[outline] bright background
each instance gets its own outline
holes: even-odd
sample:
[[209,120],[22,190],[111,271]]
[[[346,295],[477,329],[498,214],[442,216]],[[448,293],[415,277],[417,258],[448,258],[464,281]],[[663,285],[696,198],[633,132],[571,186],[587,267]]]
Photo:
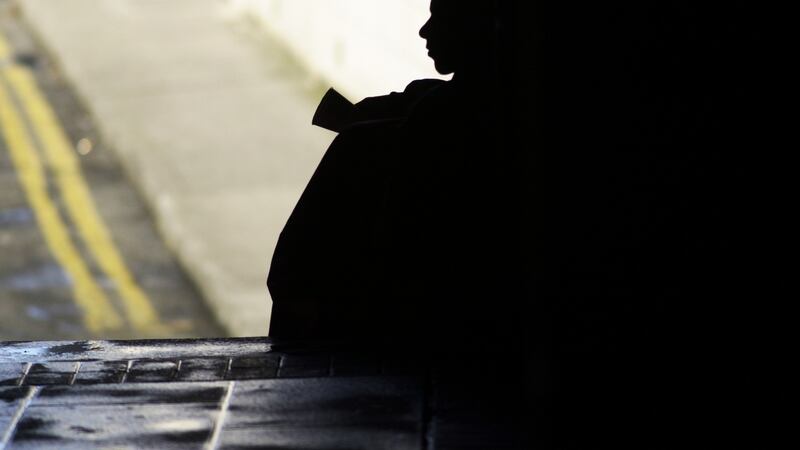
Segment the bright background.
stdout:
[[428,18],[429,0],[228,0],[234,13],[248,14],[260,22],[266,30],[280,39],[307,68],[330,83],[352,100],[403,89],[410,80],[422,78],[440,78],[427,55],[424,40],[418,37],[418,31]]

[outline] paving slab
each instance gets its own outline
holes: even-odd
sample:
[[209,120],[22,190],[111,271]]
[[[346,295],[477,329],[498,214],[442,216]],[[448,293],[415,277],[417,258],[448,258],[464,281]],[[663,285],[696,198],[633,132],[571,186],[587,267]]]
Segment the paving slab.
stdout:
[[[523,449],[525,435],[518,415],[521,404],[517,367],[494,364],[497,360],[516,357],[495,349],[488,353],[467,351],[450,354],[428,354],[424,348],[365,349],[330,341],[306,342],[274,341],[267,338],[118,341],[68,341],[0,343],[0,447],[13,449],[66,448],[187,448],[295,448],[329,450],[350,449]],[[400,361],[413,370],[396,371]]]
[[56,62],[100,127],[102,135],[118,153],[127,174],[141,192],[157,222],[160,233],[204,295],[216,317],[232,336],[254,336],[267,334],[271,302],[264,282],[278,235],[317,164],[334,135],[309,124],[322,91],[321,84],[306,74],[278,43],[252,31],[252,24],[231,15],[224,2],[212,0],[19,0],[21,15]]

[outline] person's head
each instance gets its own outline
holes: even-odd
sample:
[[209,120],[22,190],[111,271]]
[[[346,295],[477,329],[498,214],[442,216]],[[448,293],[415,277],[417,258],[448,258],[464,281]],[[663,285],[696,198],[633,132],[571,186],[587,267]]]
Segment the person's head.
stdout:
[[438,72],[442,74],[461,73],[488,63],[486,59],[491,49],[494,24],[494,0],[432,0],[430,8],[431,15],[418,34],[428,42],[426,46]]

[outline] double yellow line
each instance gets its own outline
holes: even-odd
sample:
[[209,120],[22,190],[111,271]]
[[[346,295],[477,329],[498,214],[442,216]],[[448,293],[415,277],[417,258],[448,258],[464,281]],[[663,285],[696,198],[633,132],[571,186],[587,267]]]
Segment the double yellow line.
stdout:
[[[31,71],[13,61],[13,53],[4,36],[0,34],[0,126],[21,184],[49,248],[56,260],[69,275],[72,282],[73,297],[83,314],[85,328],[94,335],[123,328],[126,321],[138,332],[152,333],[163,329],[155,309],[143,290],[138,286],[116,247],[106,226],[98,213],[73,148],[51,107],[39,89]],[[103,290],[98,284],[70,235],[69,230],[49,194],[45,167],[52,173],[66,210],[80,237],[100,268],[112,282],[120,297],[125,320],[120,316]]]

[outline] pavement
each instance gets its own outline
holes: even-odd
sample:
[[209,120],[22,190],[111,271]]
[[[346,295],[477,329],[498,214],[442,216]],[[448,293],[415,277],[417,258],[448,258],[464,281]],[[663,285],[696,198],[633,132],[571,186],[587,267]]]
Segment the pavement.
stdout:
[[430,359],[420,347],[376,351],[360,350],[327,342],[306,343],[278,342],[263,338],[132,341],[77,341],[0,343],[0,448],[5,449],[254,449],[367,449],[371,450],[476,449],[527,449],[521,413],[519,372],[514,365],[519,359],[495,347],[490,353],[466,352]]
[[97,124],[104,140],[117,152],[125,172],[145,199],[161,236],[202,293],[215,317],[231,336],[262,336],[267,334],[271,301],[265,284],[271,258],[279,233],[334,134],[311,126],[310,120],[326,86],[308,75],[280,45],[244,18],[233,16],[223,1],[205,0],[17,0],[21,17],[57,64]]

